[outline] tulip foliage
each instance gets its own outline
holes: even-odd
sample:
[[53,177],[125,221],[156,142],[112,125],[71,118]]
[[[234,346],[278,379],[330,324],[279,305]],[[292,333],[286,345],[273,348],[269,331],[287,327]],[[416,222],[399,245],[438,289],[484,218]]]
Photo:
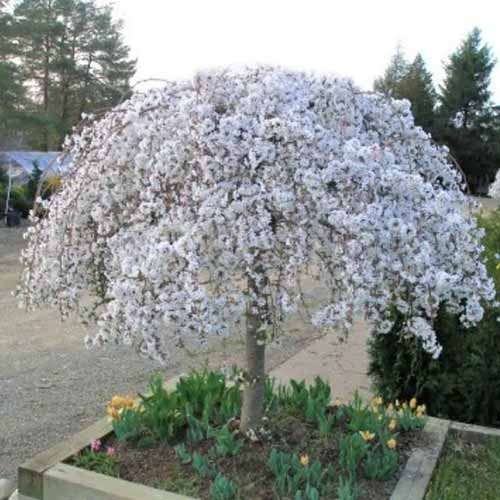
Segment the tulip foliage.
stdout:
[[95,334],[87,339],[91,345],[119,342],[135,346],[148,355],[167,362],[170,346],[201,346],[242,329],[246,330],[247,360],[242,427],[252,429],[262,413],[265,343],[282,332],[283,321],[304,304],[303,277],[320,283],[324,292],[309,310],[312,323],[319,328],[349,329],[357,311],[365,314],[377,334],[391,330],[394,307],[406,318],[401,334],[419,338],[423,348],[437,357],[441,351],[431,324],[442,302],[468,326],[482,318],[481,300],[493,298],[493,288],[481,260],[480,232],[469,210],[470,204],[460,187],[461,178],[447,160],[447,151],[435,145],[421,128],[415,126],[408,102],[392,100],[377,94],[360,92],[349,80],[262,67],[199,73],[191,81],[177,82],[132,97],[99,120],[90,119],[67,143],[74,165],[59,194],[44,204],[48,215],[28,230],[28,245],[21,258],[25,266],[18,295],[23,305],[29,308],[49,303],[65,315],[76,310],[97,325]]

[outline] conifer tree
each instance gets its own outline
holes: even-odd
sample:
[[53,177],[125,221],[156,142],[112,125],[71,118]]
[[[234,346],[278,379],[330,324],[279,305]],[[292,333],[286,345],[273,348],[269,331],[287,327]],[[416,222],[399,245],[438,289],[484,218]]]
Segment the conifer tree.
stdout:
[[437,96],[432,80],[432,75],[427,69],[422,55],[419,53],[408,67],[408,71],[401,81],[398,86],[398,93],[400,97],[408,99],[411,103],[411,108],[415,119],[415,123],[430,132],[432,129],[434,122],[435,111]]
[[13,55],[15,48],[12,42],[13,22],[12,16],[1,8],[7,4],[0,4],[0,139],[0,150],[8,148],[15,138],[16,132],[19,132],[22,127],[23,116],[22,111],[25,100],[25,90],[23,84],[22,76],[19,65],[15,63]]
[[65,136],[79,120],[83,112],[91,113],[98,109],[115,106],[130,90],[130,80],[135,72],[135,61],[129,58],[129,49],[125,44],[121,34],[122,24],[113,20],[111,7],[99,7],[95,0],[19,0],[14,9],[15,27],[14,40],[18,48],[17,57],[21,60],[24,71],[24,80],[35,85],[37,92],[33,114],[39,124],[40,135],[34,138],[35,147],[44,150],[59,148]]
[[484,193],[493,179],[500,162],[500,148],[498,111],[491,102],[490,78],[495,62],[491,48],[483,43],[480,30],[475,27],[450,57],[445,67],[447,75],[441,88],[438,138],[441,142],[446,143],[466,174],[472,192]]
[[432,80],[432,76],[426,68],[422,55],[419,52],[411,64],[406,60],[401,46],[399,44],[383,76],[375,80],[374,85],[374,90],[397,99],[407,99],[410,101],[413,115],[415,119],[415,123],[430,132],[434,122],[434,111],[436,103],[436,92]]
[[495,61],[490,46],[483,44],[479,28],[474,28],[467,36],[460,46],[450,57],[445,67],[446,75],[444,83],[441,87],[441,116],[453,123],[459,121],[463,128],[476,125],[476,120],[480,119],[490,104],[491,94],[490,88],[491,73],[495,65]]
[[398,43],[395,54],[392,56],[391,60],[382,77],[377,78],[374,83],[374,90],[389,96],[396,98],[401,98],[399,91],[399,86],[401,82],[406,75],[408,71],[409,64],[405,57],[402,46]]

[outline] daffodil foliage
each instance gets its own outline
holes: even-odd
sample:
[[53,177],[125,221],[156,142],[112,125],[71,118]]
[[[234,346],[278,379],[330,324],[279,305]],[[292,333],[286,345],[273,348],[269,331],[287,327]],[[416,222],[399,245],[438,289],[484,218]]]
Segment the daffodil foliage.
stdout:
[[378,334],[390,331],[394,307],[407,319],[401,334],[418,337],[424,349],[437,357],[440,351],[431,323],[443,301],[469,325],[482,317],[481,299],[492,299],[493,289],[480,258],[480,232],[470,214],[470,203],[460,189],[461,178],[447,160],[447,151],[435,145],[421,128],[415,127],[408,102],[359,91],[350,80],[259,67],[250,69],[222,70],[197,74],[192,81],[177,82],[134,96],[99,120],[91,119],[67,143],[74,165],[59,194],[46,203],[47,215],[28,230],[28,245],[21,258],[25,266],[17,297],[28,309],[49,303],[65,315],[76,310],[97,325],[88,343],[124,342],[165,361],[172,346],[190,344],[201,347],[211,339],[233,334],[251,313],[266,311],[261,330],[280,332],[285,319],[303,305],[303,277],[318,281],[324,291],[309,309],[312,322],[319,328],[349,329],[357,312],[364,313]]

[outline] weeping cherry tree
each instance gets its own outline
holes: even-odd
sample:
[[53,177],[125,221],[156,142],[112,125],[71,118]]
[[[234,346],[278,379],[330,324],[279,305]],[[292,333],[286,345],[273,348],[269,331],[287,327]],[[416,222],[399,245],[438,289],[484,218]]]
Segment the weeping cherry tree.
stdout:
[[440,302],[459,315],[464,325],[473,324],[482,317],[481,301],[493,299],[493,288],[481,259],[480,233],[471,214],[471,204],[461,190],[461,177],[447,160],[447,151],[435,145],[421,128],[415,126],[408,101],[396,101],[377,94],[360,92],[349,80],[262,67],[199,73],[190,81],[168,83],[164,88],[137,94],[99,120],[90,118],[66,143],[72,158],[72,169],[59,194],[44,204],[47,215],[28,230],[28,245],[22,256],[24,270],[17,294],[23,306],[29,309],[46,304],[56,307],[63,316],[76,311],[96,326],[87,344],[125,343],[164,363],[175,346],[203,346],[241,330],[245,332],[246,360],[241,429],[246,432],[257,427],[263,412],[266,343],[283,332],[284,319],[301,309],[305,297],[301,283],[306,276],[325,287],[324,301],[309,308],[311,322],[318,328],[348,331],[356,314],[364,313],[377,335],[390,331],[395,309],[406,319],[401,335],[416,337],[426,351],[438,358],[441,349],[432,327]]

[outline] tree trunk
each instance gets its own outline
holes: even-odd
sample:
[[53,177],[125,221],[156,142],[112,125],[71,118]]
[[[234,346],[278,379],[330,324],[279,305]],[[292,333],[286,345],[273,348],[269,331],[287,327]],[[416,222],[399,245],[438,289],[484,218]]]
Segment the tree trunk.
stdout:
[[[44,117],[47,121],[44,127],[42,135],[42,141],[40,147],[41,151],[49,151],[50,131],[50,126],[48,122],[49,118],[49,94],[50,72],[52,42],[49,33],[46,33],[44,41],[44,48],[45,52],[44,57],[43,84],[43,103]],[[50,0],[47,5],[46,22],[49,27],[52,19],[52,3]]]
[[[252,429],[256,429],[260,423],[263,415],[264,407],[265,375],[265,328],[267,321],[267,308],[259,307],[254,300],[250,300],[247,314],[246,331],[246,384],[243,393],[243,401],[240,426],[241,431],[245,433]],[[258,295],[257,287],[253,279],[248,279],[249,291]]]

